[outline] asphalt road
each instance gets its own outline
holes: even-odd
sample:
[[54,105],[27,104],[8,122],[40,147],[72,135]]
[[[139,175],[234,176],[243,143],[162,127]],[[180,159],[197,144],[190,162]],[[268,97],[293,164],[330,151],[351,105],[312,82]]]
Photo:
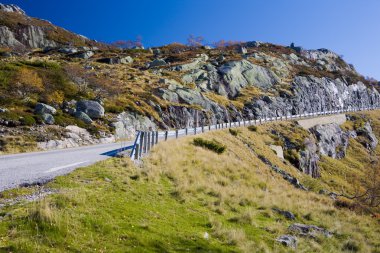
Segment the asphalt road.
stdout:
[[[21,185],[25,185],[45,182],[52,179],[57,176],[69,173],[70,172],[77,168],[87,166],[99,161],[112,157],[121,147],[121,143],[114,143],[110,144],[104,144],[74,148],[41,152],[26,153],[10,155],[4,155],[0,156],[0,192],[9,189],[15,188]],[[133,142],[128,142],[123,146],[128,146],[133,145]]]

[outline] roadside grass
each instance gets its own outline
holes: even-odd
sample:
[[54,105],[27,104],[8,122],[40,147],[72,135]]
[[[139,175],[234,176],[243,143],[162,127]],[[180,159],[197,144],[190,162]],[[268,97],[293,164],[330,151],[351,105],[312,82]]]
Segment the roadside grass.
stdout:
[[[8,214],[0,223],[0,252],[218,252],[293,252],[275,241],[278,236],[289,233],[288,226],[294,222],[316,225],[333,232],[332,238],[319,237],[313,238],[299,237],[297,252],[337,252],[355,250],[362,252],[378,252],[380,248],[379,238],[380,228],[378,221],[368,216],[359,214],[343,208],[337,208],[332,198],[311,191],[307,192],[296,189],[256,157],[261,154],[272,163],[296,177],[308,187],[321,184],[319,180],[300,173],[296,168],[278,158],[268,146],[274,140],[264,132],[271,124],[257,127],[255,132],[240,127],[238,136],[233,135],[227,130],[202,134],[202,138],[216,141],[226,146],[226,150],[221,154],[193,145],[195,136],[159,143],[138,167],[127,159],[110,159],[85,168],[79,169],[68,175],[59,177],[45,186],[59,192],[32,203],[24,203],[0,209],[0,215]],[[274,207],[294,213],[296,220],[291,222],[272,210]],[[4,193],[3,198],[21,195],[29,190],[19,189]],[[210,239],[204,238],[206,231]]]

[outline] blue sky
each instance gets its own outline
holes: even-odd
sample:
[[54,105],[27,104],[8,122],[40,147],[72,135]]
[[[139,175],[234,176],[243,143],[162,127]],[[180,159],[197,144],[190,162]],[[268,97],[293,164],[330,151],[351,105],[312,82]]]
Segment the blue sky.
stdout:
[[342,55],[347,62],[353,63],[359,72],[366,76],[372,76],[380,80],[380,0],[225,0],[141,0],[137,1],[125,0],[92,1],[88,0],[67,0],[63,1],[49,0],[0,0],[3,3],[13,3],[19,5],[31,16],[43,18],[67,29],[99,41],[112,42],[112,41],[133,39],[140,34],[146,47],[167,44],[171,42],[185,42],[189,34],[202,35],[207,41],[212,42],[220,39],[245,41],[256,40],[286,45],[292,42],[309,49],[328,48]]

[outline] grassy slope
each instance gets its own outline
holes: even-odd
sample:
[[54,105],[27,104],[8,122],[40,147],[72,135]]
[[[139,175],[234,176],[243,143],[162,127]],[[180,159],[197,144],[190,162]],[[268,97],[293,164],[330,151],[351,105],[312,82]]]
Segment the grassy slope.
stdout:
[[[237,136],[233,136],[227,130],[205,134],[202,138],[218,141],[227,146],[227,151],[220,155],[192,145],[192,137],[159,144],[139,168],[125,160],[111,159],[58,178],[44,187],[58,189],[59,193],[33,203],[20,204],[0,210],[0,214],[12,214],[0,222],[0,252],[174,252],[178,251],[201,252],[287,252],[290,250],[275,242],[277,236],[289,233],[286,228],[292,223],[272,211],[273,206],[291,211],[296,215],[296,222],[322,226],[335,233],[332,238],[319,237],[315,239],[300,238],[298,252],[340,252],[347,244],[356,245],[360,252],[380,252],[379,237],[380,230],[378,222],[368,216],[360,215],[346,209],[337,209],[330,198],[310,192],[304,192],[294,188],[271,170],[257,158],[257,154],[264,155],[273,163],[293,174],[309,187],[321,182],[301,174],[293,167],[280,161],[269,148],[267,144],[274,141],[265,132],[270,125],[259,127],[257,132],[251,132],[242,128]],[[4,193],[0,201],[35,190],[33,188],[16,190]],[[211,235],[209,241],[203,238],[205,231]]]

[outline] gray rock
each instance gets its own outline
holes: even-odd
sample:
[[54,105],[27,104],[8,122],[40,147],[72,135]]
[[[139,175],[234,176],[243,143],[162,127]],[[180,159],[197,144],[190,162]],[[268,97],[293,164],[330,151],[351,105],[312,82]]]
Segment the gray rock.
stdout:
[[12,4],[1,4],[0,2],[0,11],[11,12],[17,13],[23,15],[25,15],[25,11],[20,8],[19,6]]
[[92,58],[90,57],[94,56],[94,52],[92,51],[86,51],[82,52],[75,54],[71,55],[76,58],[87,59]]
[[157,59],[153,60],[153,61],[149,63],[149,68],[153,68],[157,67],[166,66],[167,64],[165,60],[161,59]]
[[137,131],[153,131],[158,129],[157,125],[148,118],[148,117],[136,114],[128,113],[129,112],[124,112],[120,114],[119,114],[115,120],[117,121],[113,123],[112,124],[115,129],[115,135],[116,139],[126,138],[129,139],[134,138],[136,135]]
[[54,115],[56,113],[56,109],[53,107],[49,105],[41,103],[38,103],[35,108],[35,113],[38,114],[50,114]]
[[80,112],[75,112],[74,116],[78,119],[82,121],[87,124],[91,124],[93,122],[92,120],[86,113],[79,111]]
[[320,172],[318,164],[318,162],[320,158],[317,152],[317,147],[315,142],[313,138],[312,137],[308,138],[304,141],[305,148],[306,149],[300,152],[300,157],[299,168],[302,172],[311,176],[314,178],[316,178],[320,177]]
[[293,232],[298,234],[302,236],[311,237],[313,238],[317,236],[317,234],[321,234],[327,237],[332,237],[333,234],[327,230],[314,225],[309,225],[296,223],[291,225],[290,225],[288,229]]
[[262,43],[263,42],[255,41],[251,41],[246,43],[245,43],[247,47],[259,47]]
[[218,68],[218,72],[222,74],[223,85],[226,92],[230,97],[235,97],[239,92],[243,88],[252,85],[263,89],[267,89],[280,82],[280,79],[270,70],[260,66],[253,64],[245,60],[240,61],[235,61],[229,62],[225,64]]
[[293,213],[289,211],[282,210],[277,208],[273,208],[271,209],[278,213],[282,215],[287,219],[291,220],[295,220],[295,217]]
[[262,99],[256,99],[246,103],[244,109],[245,117],[258,118],[263,118],[263,116],[272,117],[287,115],[299,114],[309,112],[317,112],[344,109],[349,109],[361,107],[369,107],[373,105],[380,105],[380,94],[374,89],[369,89],[362,83],[348,85],[348,83],[340,79],[333,80],[328,78],[319,78],[311,76],[305,77],[299,76],[294,78],[291,88],[289,93],[281,92],[279,97],[275,97],[269,101],[265,101]]
[[285,246],[296,249],[297,247],[297,237],[290,235],[280,235],[276,240]]
[[161,50],[158,48],[154,48],[153,50],[152,48],[152,52],[155,56],[159,56],[161,54]]
[[341,129],[336,123],[331,123],[333,124],[318,125],[310,129],[310,130],[316,137],[318,141],[318,146],[320,154],[340,159],[345,157],[349,139],[348,134]]
[[366,145],[367,149],[374,150],[375,150],[378,144],[378,140],[374,133],[373,132],[371,125],[369,122],[366,122],[364,126],[356,131],[358,136],[364,136],[367,140],[368,138],[369,143],[366,143]]
[[45,113],[44,112],[41,116],[44,122],[45,123],[51,125],[53,125],[55,123],[55,119],[54,118],[51,114]]
[[121,58],[120,61],[121,64],[128,64],[133,63],[133,58],[131,56],[128,56]]
[[77,112],[83,112],[88,115],[91,119],[95,119],[102,118],[104,115],[105,111],[103,107],[100,103],[96,101],[86,100],[82,100],[77,102],[76,107]]
[[247,49],[245,47],[241,46],[238,48],[238,53],[243,54],[244,55],[248,53]]
[[78,52],[78,49],[74,47],[61,47],[63,48],[59,48],[58,51],[58,52],[66,54],[74,54]]
[[4,113],[10,111],[8,109],[4,108],[0,108],[0,113]]

